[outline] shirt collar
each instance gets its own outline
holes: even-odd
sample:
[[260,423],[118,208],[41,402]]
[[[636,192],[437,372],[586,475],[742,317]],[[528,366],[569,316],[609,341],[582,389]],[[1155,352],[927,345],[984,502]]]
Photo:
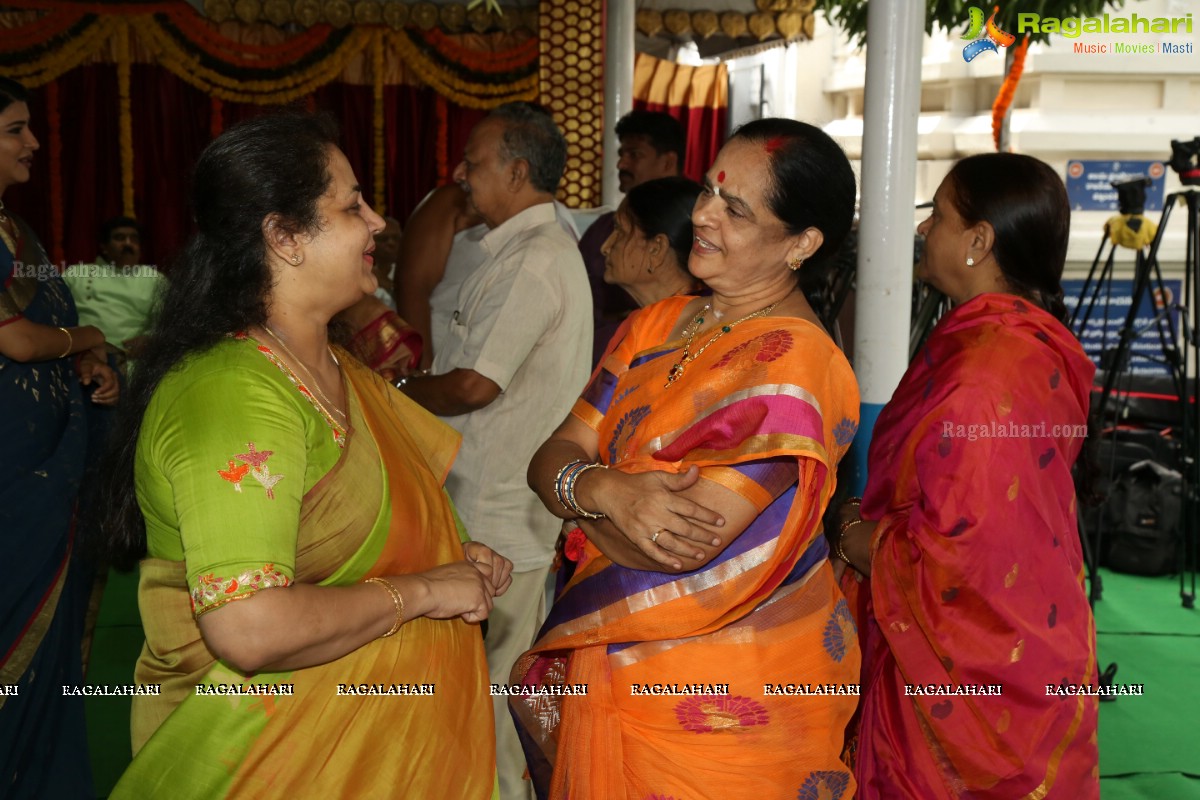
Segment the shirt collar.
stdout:
[[527,230],[547,223],[554,222],[556,218],[555,206],[553,202],[545,202],[530,207],[520,212],[486,234],[480,242],[491,256],[495,256],[515,236]]

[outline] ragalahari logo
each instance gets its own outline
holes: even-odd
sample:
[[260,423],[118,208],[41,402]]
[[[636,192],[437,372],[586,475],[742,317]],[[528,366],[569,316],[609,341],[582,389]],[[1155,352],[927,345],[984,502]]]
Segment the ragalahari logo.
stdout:
[[968,30],[961,38],[965,40],[974,40],[965,46],[963,52],[964,61],[969,62],[985,51],[999,52],[998,48],[1012,45],[1017,37],[1001,30],[995,23],[995,18],[999,10],[997,5],[985,25],[983,11],[977,7],[969,7],[969,23]]

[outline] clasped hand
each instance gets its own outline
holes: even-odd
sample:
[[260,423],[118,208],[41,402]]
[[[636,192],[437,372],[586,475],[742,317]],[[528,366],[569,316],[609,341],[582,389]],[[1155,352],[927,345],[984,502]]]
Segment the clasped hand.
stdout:
[[596,498],[595,506],[605,514],[619,532],[641,553],[665,567],[680,569],[689,561],[701,561],[707,556],[701,546],[721,547],[722,540],[713,529],[722,527],[725,521],[720,514],[688,498],[684,493],[700,480],[700,470],[693,465],[686,472],[677,474],[658,471],[630,474],[615,469],[597,470],[596,482],[590,494]]
[[487,618],[494,605],[494,597],[502,596],[511,584],[512,562],[479,542],[468,542],[463,546],[464,560],[442,565],[422,574],[427,584],[432,607],[426,616],[436,619],[460,617],[466,622],[475,623]]
[[120,386],[116,373],[108,364],[103,348],[90,349],[80,353],[77,370],[81,383],[86,386],[95,382],[96,387],[91,396],[92,402],[99,405],[111,406],[116,404],[119,398]]

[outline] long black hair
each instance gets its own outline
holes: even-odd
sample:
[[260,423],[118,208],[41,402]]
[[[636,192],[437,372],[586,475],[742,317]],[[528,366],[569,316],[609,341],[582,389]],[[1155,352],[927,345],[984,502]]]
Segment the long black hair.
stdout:
[[790,234],[798,234],[811,227],[822,232],[823,242],[806,263],[806,269],[818,268],[836,256],[853,224],[856,190],[854,174],[849,161],[841,147],[826,133],[811,124],[784,118],[767,118],[747,123],[736,130],[731,139],[743,139],[763,146],[769,154],[772,183],[766,195],[771,210],[787,227]]
[[1050,166],[1031,156],[1012,153],[985,153],[964,158],[954,165],[948,175],[953,205],[968,227],[986,220],[995,232],[992,252],[1012,290],[1031,298],[1060,321],[1066,318],[1061,281],[1067,250],[1070,226],[1070,206],[1063,181]]
[[285,111],[252,118],[230,128],[207,146],[198,160],[192,179],[191,200],[197,231],[175,261],[143,356],[137,362],[130,389],[122,403],[97,498],[100,508],[98,541],[92,543],[99,556],[118,569],[131,570],[146,553],[145,525],[134,493],[134,465],[142,419],[154,392],[163,378],[189,355],[206,350],[230,334],[267,321],[272,282],[262,224],[268,215],[277,214],[281,225],[291,233],[314,233],[319,227],[318,201],[332,183],[329,168],[332,146],[337,144],[337,125],[329,115]]
[[694,239],[694,231],[691,217],[697,198],[703,191],[703,186],[685,177],[673,176],[646,181],[632,188],[625,198],[626,208],[637,228],[649,239],[661,234],[666,236],[675,255],[678,268],[685,273]]

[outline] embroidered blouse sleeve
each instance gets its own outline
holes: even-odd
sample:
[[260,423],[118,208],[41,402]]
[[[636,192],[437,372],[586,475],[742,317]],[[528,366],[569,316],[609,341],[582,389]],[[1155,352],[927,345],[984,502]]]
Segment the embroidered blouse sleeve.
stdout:
[[288,388],[253,370],[225,368],[182,382],[187,384],[161,412],[151,457],[171,491],[194,613],[198,615],[263,589],[290,585],[295,578],[296,546],[308,455],[305,416],[286,394]]

